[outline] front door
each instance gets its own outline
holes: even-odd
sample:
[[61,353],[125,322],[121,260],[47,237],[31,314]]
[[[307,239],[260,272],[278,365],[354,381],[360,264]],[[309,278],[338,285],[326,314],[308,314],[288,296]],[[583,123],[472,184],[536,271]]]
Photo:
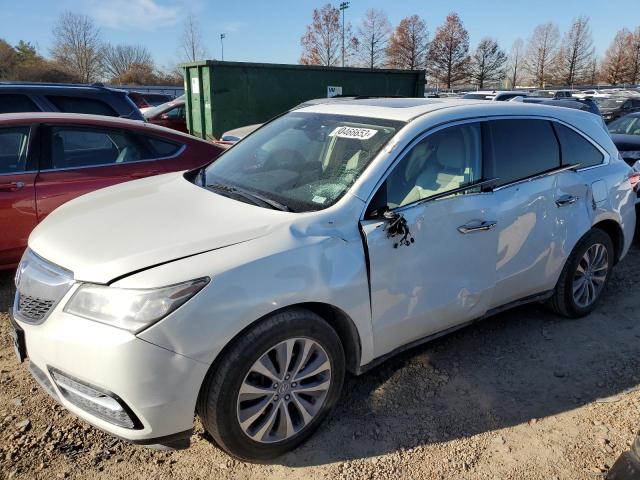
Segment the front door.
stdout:
[[14,127],[0,127],[0,269],[13,267],[17,264],[27,244],[28,236],[37,223],[35,204],[34,182],[36,177],[34,152],[30,150],[31,127],[27,125]]
[[[385,354],[400,346],[482,316],[490,305],[494,287],[497,244],[497,222],[493,194],[481,191],[481,186],[459,192],[461,186],[478,184],[483,181],[482,164],[481,129],[477,122],[444,128],[427,136],[405,153],[375,195],[368,210],[369,216],[374,216],[371,211],[387,208],[404,219],[410,233],[404,243],[400,242],[403,235],[389,236],[389,221],[376,218],[364,219],[361,224],[369,256],[372,317],[376,353]],[[458,193],[444,197],[450,190]]]

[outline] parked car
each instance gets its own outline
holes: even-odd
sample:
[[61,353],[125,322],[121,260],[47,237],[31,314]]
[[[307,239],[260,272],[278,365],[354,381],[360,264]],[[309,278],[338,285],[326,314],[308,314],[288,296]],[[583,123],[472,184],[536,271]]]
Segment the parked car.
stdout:
[[134,120],[144,120],[143,116],[125,91],[106,87],[101,84],[86,85],[82,84],[61,84],[18,82],[0,82],[0,114],[26,112],[53,112],[91,114],[127,118]]
[[[608,130],[611,135],[612,139],[618,150],[621,157],[628,165],[633,167],[636,172],[640,172],[640,112],[627,115],[611,122],[608,126]],[[640,205],[640,191],[636,203]]]
[[183,95],[169,102],[145,110],[144,115],[145,119],[150,123],[186,133],[188,133],[186,119],[185,100],[185,96]]
[[139,92],[133,91],[128,91],[127,94],[132,101],[133,101],[143,114],[147,110],[152,107],[160,105],[164,103],[172,101],[175,98],[172,96],[167,94],[153,93]]
[[603,119],[608,123],[627,114],[640,111],[640,99],[621,97],[611,97],[607,98],[597,98],[596,101],[601,111]]
[[572,108],[589,112],[599,116],[601,116],[597,103],[591,99],[585,98],[567,98],[549,99],[539,97],[535,98],[524,98],[522,103],[531,103],[568,108]]
[[582,111],[521,103],[393,98],[360,100],[314,105],[286,113],[257,130],[205,168],[129,182],[77,198],[56,210],[34,230],[16,276],[15,337],[19,359],[29,355],[32,375],[67,409],[107,432],[138,443],[187,446],[196,411],[218,446],[241,459],[264,460],[288,451],[308,438],[337,403],[346,371],[360,375],[394,354],[507,308],[528,302],[544,301],[565,317],[583,317],[595,309],[615,265],[625,256],[632,241],[635,219],[630,172],[598,118]]
[[462,97],[463,99],[478,100],[506,101],[519,97],[524,97],[528,96],[528,92],[524,91],[484,91],[470,92],[466,94]]
[[236,143],[260,127],[263,124],[254,124],[230,130],[226,132],[214,143],[228,146],[232,145]]
[[156,174],[190,169],[201,166],[219,155],[221,148],[189,136],[136,121],[91,115],[79,115],[48,113],[0,114],[0,269],[15,268],[26,246],[28,236],[33,228],[57,207],[71,199],[100,188],[133,179]]

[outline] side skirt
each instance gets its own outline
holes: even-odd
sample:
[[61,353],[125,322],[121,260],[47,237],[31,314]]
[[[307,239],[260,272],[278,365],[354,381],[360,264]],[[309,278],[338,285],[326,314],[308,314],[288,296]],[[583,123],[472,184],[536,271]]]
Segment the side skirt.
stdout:
[[355,371],[356,375],[361,375],[383,363],[390,358],[396,355],[431,341],[468,326],[472,324],[502,312],[519,306],[535,302],[544,301],[550,298],[553,294],[553,290],[549,290],[541,293],[526,297],[493,309],[489,311],[480,317],[454,326],[422,338],[401,346],[388,353],[374,359],[367,364],[361,366]]

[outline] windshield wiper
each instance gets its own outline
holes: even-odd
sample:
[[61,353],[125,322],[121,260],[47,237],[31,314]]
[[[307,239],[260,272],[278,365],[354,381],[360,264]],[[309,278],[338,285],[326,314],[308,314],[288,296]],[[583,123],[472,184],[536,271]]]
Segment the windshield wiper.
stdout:
[[207,185],[207,187],[227,194],[239,196],[246,199],[259,206],[263,206],[266,205],[274,209],[287,212],[292,212],[293,210],[287,206],[274,200],[244,189],[234,186],[218,183]]

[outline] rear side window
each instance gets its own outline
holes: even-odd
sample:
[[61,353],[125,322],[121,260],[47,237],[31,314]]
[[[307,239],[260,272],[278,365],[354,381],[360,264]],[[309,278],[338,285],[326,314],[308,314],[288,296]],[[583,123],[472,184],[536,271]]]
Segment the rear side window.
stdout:
[[20,173],[26,170],[27,151],[28,149],[30,126],[20,127],[0,128],[0,174]]
[[118,113],[106,103],[100,100],[88,98],[64,96],[47,96],[47,99],[53,103],[60,112],[69,113],[74,113],[89,114],[109,116],[118,116]]
[[498,120],[486,122],[486,137],[485,147],[487,151],[486,166],[486,178],[499,178],[495,185],[503,185],[531,177],[544,172],[549,171],[560,166],[560,151],[556,137],[550,122],[543,120]]
[[36,104],[26,95],[18,94],[0,94],[0,114],[7,113],[34,112],[40,111]]
[[584,168],[598,165],[602,163],[604,159],[603,155],[599,150],[583,137],[571,129],[563,125],[555,123],[554,127],[558,135],[560,141],[562,158],[562,165],[572,165],[579,164],[580,168]]
[[106,165],[114,165],[149,159],[155,155],[137,138],[123,131],[75,127],[51,127],[51,152],[52,168],[56,169],[69,168],[77,168]]
[[181,147],[183,145],[151,137],[145,137],[153,149],[156,155],[155,156],[160,158],[174,155]]

